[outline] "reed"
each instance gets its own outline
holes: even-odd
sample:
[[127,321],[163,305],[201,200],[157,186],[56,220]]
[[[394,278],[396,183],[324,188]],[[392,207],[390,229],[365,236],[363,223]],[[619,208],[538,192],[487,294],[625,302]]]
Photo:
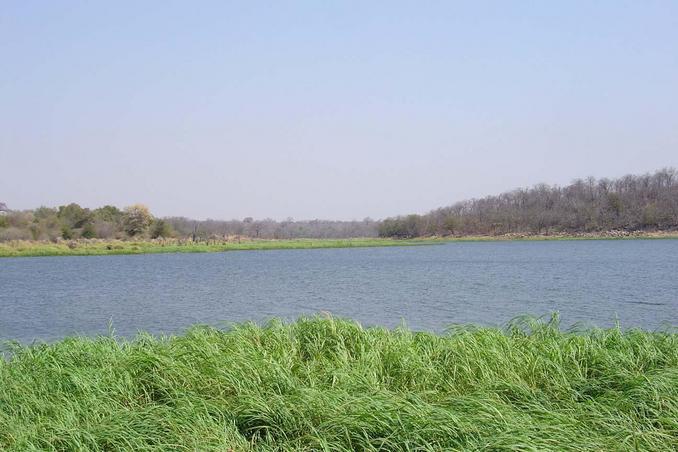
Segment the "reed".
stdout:
[[485,450],[678,450],[678,335],[675,331],[653,332],[615,328],[560,331],[556,317],[543,321],[530,318],[517,319],[503,328],[458,326],[441,335],[399,329],[367,328],[348,320],[314,317],[287,323],[275,320],[263,326],[240,324],[225,329],[197,326],[178,336],[158,337],[142,334],[133,339],[73,337],[51,344],[15,345],[0,362],[0,450]]

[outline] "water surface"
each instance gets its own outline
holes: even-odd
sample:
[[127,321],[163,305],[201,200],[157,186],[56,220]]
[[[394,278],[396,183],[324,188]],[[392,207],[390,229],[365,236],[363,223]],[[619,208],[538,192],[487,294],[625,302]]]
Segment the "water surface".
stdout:
[[492,242],[453,243],[437,246],[267,251],[238,251],[204,254],[161,254],[114,256],[10,258],[0,260],[0,338],[29,342],[33,340],[54,340],[72,334],[107,334],[110,320],[117,335],[130,336],[139,331],[175,333],[194,323],[218,324],[222,322],[263,321],[272,317],[291,319],[324,311],[372,324],[395,326],[403,322],[413,329],[439,331],[453,323],[502,324],[519,314],[543,315],[558,310],[565,325],[583,321],[605,327],[618,318],[622,326],[655,329],[669,324],[678,325],[678,240],[629,240],[615,241]]

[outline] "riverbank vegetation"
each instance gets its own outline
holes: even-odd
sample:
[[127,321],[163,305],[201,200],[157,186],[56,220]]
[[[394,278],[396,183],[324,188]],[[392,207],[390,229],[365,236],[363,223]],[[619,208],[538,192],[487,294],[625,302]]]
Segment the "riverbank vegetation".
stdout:
[[16,241],[0,243],[0,257],[57,256],[76,256],[130,254],[219,252],[245,250],[313,249],[322,248],[380,247],[391,246],[408,246],[434,244],[443,243],[439,239],[416,239],[402,240],[375,238],[335,239],[301,239],[279,240],[261,240],[242,238],[232,238],[225,240],[208,240],[194,241],[190,239],[165,239],[159,238],[136,241],[126,240],[107,240],[91,239],[47,241]]
[[676,450],[678,443],[678,335],[674,332],[652,332],[614,328],[561,332],[555,318],[545,322],[526,318],[513,321],[506,329],[459,326],[443,336],[400,329],[364,328],[353,322],[328,318],[311,318],[288,324],[274,321],[262,327],[244,323],[224,331],[208,327],[196,327],[177,337],[154,337],[143,334],[130,341],[109,337],[68,339],[48,345],[16,346],[0,365],[0,449],[7,450],[553,450]]
[[238,237],[194,241],[190,239],[163,238],[134,241],[130,240],[111,240],[89,239],[46,241],[22,241],[0,242],[0,257],[63,256],[111,255],[132,254],[183,253],[217,252],[255,250],[310,249],[437,245],[458,242],[521,241],[599,240],[654,239],[678,239],[678,232],[609,231],[604,233],[557,234],[542,235],[530,234],[508,234],[496,236],[427,237],[406,239],[384,238],[316,239],[285,239],[281,240],[253,239]]
[[153,215],[147,206],[138,204],[121,209],[109,205],[95,209],[84,208],[75,203],[54,208],[42,207],[33,210],[11,211],[0,202],[0,232],[0,242],[15,241],[50,241],[88,239],[123,240],[141,241],[162,238],[189,239],[194,242],[225,240],[230,238],[279,240],[286,239],[322,239],[377,238],[377,222],[368,218],[358,221],[343,221],[321,220],[297,221],[290,219],[279,221],[269,219],[257,220],[250,218],[226,221],[208,220],[199,221],[181,217],[160,218]]
[[490,237],[563,235],[567,236],[678,232],[678,172],[674,169],[664,169],[651,174],[637,176],[629,175],[615,180],[590,178],[576,181],[565,187],[540,185],[484,198],[465,201],[421,215],[409,215],[377,221],[367,218],[355,221],[310,220],[305,221],[244,218],[225,221],[208,219],[201,221],[180,217],[156,218],[147,207],[138,204],[122,209],[110,205],[94,209],[85,208],[73,203],[55,208],[41,207],[33,210],[13,211],[0,201],[0,242],[17,241],[50,241],[90,239],[145,241],[152,239],[189,239],[193,242],[226,241],[249,239],[267,239],[276,240],[299,239],[393,238],[486,236]]

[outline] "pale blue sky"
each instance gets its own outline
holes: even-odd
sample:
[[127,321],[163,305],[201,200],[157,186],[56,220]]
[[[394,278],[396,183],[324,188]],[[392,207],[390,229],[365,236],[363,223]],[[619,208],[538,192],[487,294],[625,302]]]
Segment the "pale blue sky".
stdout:
[[457,201],[541,182],[566,184],[576,177],[624,175],[678,165],[678,1],[489,2],[132,2],[0,1],[0,200],[17,209],[74,202],[87,206],[144,202],[157,214],[227,219],[245,217],[355,219],[421,212]]

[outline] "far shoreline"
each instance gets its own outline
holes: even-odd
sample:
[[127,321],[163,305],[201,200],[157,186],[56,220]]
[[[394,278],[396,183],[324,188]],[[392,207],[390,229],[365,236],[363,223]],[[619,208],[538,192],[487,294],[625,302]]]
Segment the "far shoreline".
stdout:
[[404,238],[400,239],[390,238],[309,239],[252,239],[246,238],[193,241],[188,239],[109,240],[93,239],[46,241],[15,241],[0,243],[0,258],[7,257],[76,256],[117,255],[173,253],[195,253],[265,250],[352,248],[437,245],[446,243],[465,242],[500,242],[545,241],[608,240],[645,240],[678,239],[678,231],[645,232],[607,231],[608,232],[564,234],[557,233],[547,234],[463,235],[455,236]]
[[500,241],[556,241],[561,240],[565,241],[588,240],[647,240],[670,239],[678,239],[678,231],[604,231],[606,232],[584,233],[566,233],[532,234],[517,233],[493,235],[469,235],[449,236],[444,238],[444,240],[454,242],[485,241],[495,242]]

